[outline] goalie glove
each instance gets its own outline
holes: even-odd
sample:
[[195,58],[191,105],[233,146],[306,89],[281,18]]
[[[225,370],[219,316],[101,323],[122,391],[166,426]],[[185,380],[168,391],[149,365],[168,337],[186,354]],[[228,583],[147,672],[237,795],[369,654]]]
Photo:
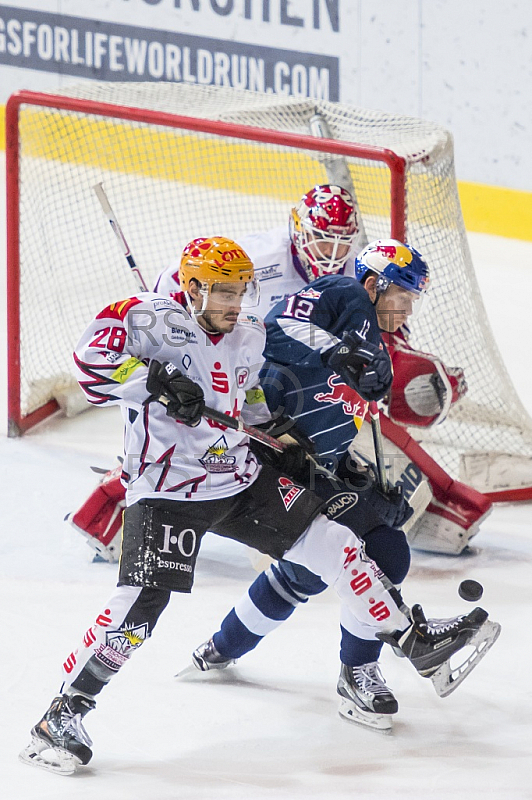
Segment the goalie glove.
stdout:
[[400,425],[428,427],[442,421],[447,415],[451,406],[467,393],[467,385],[463,371],[459,368],[448,368],[435,356],[410,349],[397,347],[393,353],[394,377],[388,408],[390,419]]
[[375,401],[381,399],[389,390],[392,383],[393,375],[391,363],[388,353],[385,349],[365,340],[354,331],[343,333],[342,341],[333,348],[325,353],[327,365],[341,376],[345,383],[351,388],[357,391],[365,401]]
[[203,390],[199,385],[181,373],[179,369],[170,362],[161,363],[153,359],[150,363],[146,386],[150,396],[146,402],[158,401],[165,405],[167,415],[179,422],[191,427],[197,426],[201,419],[205,406]]

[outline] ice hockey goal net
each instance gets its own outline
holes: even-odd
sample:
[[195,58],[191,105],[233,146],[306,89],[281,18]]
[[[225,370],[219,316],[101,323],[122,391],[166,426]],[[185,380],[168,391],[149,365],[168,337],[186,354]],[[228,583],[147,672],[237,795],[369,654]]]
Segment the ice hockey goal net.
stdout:
[[[21,91],[9,99],[6,109],[8,205],[9,342],[9,420],[11,436],[20,434],[58,408],[57,399],[72,387],[71,352],[85,325],[102,306],[135,292],[135,285],[91,188],[102,180],[148,285],[191,237],[221,233],[234,238],[287,223],[290,206],[314,184],[327,182],[336,165],[346,164],[354,186],[368,240],[391,236],[408,240],[424,255],[432,270],[430,310],[413,323],[413,345],[438,355],[447,365],[464,367],[470,391],[445,422],[423,433],[422,444],[450,473],[471,483],[482,473],[483,487],[498,485],[489,477],[506,469],[506,485],[529,484],[532,455],[532,425],[511,384],[487,322],[467,245],[455,180],[452,136],[444,129],[426,121],[333,103],[186,84],[102,84],[90,82],[54,96]],[[317,112],[327,123],[335,142],[311,136],[311,121]]]

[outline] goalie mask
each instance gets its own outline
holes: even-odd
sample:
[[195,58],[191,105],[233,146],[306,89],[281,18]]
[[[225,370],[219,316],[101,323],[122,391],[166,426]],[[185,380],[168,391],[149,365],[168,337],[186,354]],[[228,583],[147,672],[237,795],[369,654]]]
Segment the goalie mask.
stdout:
[[289,223],[290,238],[293,248],[308,281],[312,281],[326,274],[334,274],[343,270],[347,261],[353,253],[359,228],[354,200],[347,190],[335,185],[318,185],[311,189],[292,210]]
[[[203,307],[199,313],[204,312],[209,294],[219,289],[223,289],[223,284],[236,284],[245,286],[245,291],[241,298],[242,307],[252,307],[257,305],[259,300],[259,287],[258,282],[254,277],[254,269],[252,261],[244,250],[232,240],[219,236],[204,238],[198,238],[187,244],[182,253],[179,271],[179,279],[181,286],[187,291],[192,278],[199,284],[200,292],[203,297]],[[224,291],[219,293],[219,301],[223,301]]]
[[370,272],[378,275],[376,285],[377,295],[386,291],[390,284],[394,284],[409,292],[421,296],[426,291],[429,281],[429,268],[419,252],[409,245],[393,239],[381,239],[367,245],[358,255],[355,261],[355,277],[362,283]]

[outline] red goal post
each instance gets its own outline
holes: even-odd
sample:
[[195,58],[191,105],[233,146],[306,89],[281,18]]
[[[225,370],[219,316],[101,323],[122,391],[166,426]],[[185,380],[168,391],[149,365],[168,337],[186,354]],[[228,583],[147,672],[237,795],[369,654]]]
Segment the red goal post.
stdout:
[[[412,326],[412,346],[439,356],[447,365],[463,367],[470,390],[442,424],[409,432],[452,476],[485,491],[503,493],[504,498],[532,496],[532,422],[516,394],[500,356],[484,310],[469,251],[457,192],[452,136],[433,122],[333,103],[214,87],[181,84],[103,83],[90,81],[55,95],[21,91],[10,98],[6,107],[8,263],[8,385],[9,435],[18,436],[56,411],[73,388],[71,352],[86,324],[103,306],[136,292],[134,281],[104,220],[92,187],[102,181],[148,285],[179,253],[185,243],[195,236],[221,234],[234,238],[280,226],[286,229],[290,207],[314,184],[329,182],[344,170],[356,191],[357,203],[368,241],[390,236],[408,241],[422,253],[431,268],[431,302]],[[316,113],[325,122],[333,138],[311,136]]]

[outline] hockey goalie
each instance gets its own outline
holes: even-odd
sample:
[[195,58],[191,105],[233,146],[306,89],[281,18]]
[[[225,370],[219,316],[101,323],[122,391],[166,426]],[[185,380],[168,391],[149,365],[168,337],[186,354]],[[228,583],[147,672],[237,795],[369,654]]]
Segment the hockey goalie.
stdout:
[[[374,296],[383,337],[392,357],[394,372],[393,385],[381,415],[385,454],[393,469],[392,484],[398,480],[416,513],[407,524],[410,547],[431,552],[458,555],[465,549],[491,508],[491,502],[479,492],[451,478],[417,443],[407,430],[428,428],[443,421],[451,408],[468,390],[462,369],[447,367],[434,355],[415,350],[408,343],[407,314],[400,318],[386,310],[385,288],[401,280],[399,243],[389,240],[373,243],[357,254],[361,242],[356,203],[348,192],[339,186],[323,185],[312,188],[291,212],[288,226],[241,239],[240,243],[255,263],[260,265],[257,274],[264,286],[259,312],[263,317],[277,304],[323,275],[342,273],[353,276]],[[124,490],[120,481],[120,468],[108,471],[84,504],[67,518],[105,561],[118,560]],[[374,461],[369,424],[364,422],[352,446],[353,454],[369,462]],[[171,265],[157,280],[156,290],[168,296],[179,290],[175,266]],[[341,392],[333,384],[328,402],[341,403]]]

